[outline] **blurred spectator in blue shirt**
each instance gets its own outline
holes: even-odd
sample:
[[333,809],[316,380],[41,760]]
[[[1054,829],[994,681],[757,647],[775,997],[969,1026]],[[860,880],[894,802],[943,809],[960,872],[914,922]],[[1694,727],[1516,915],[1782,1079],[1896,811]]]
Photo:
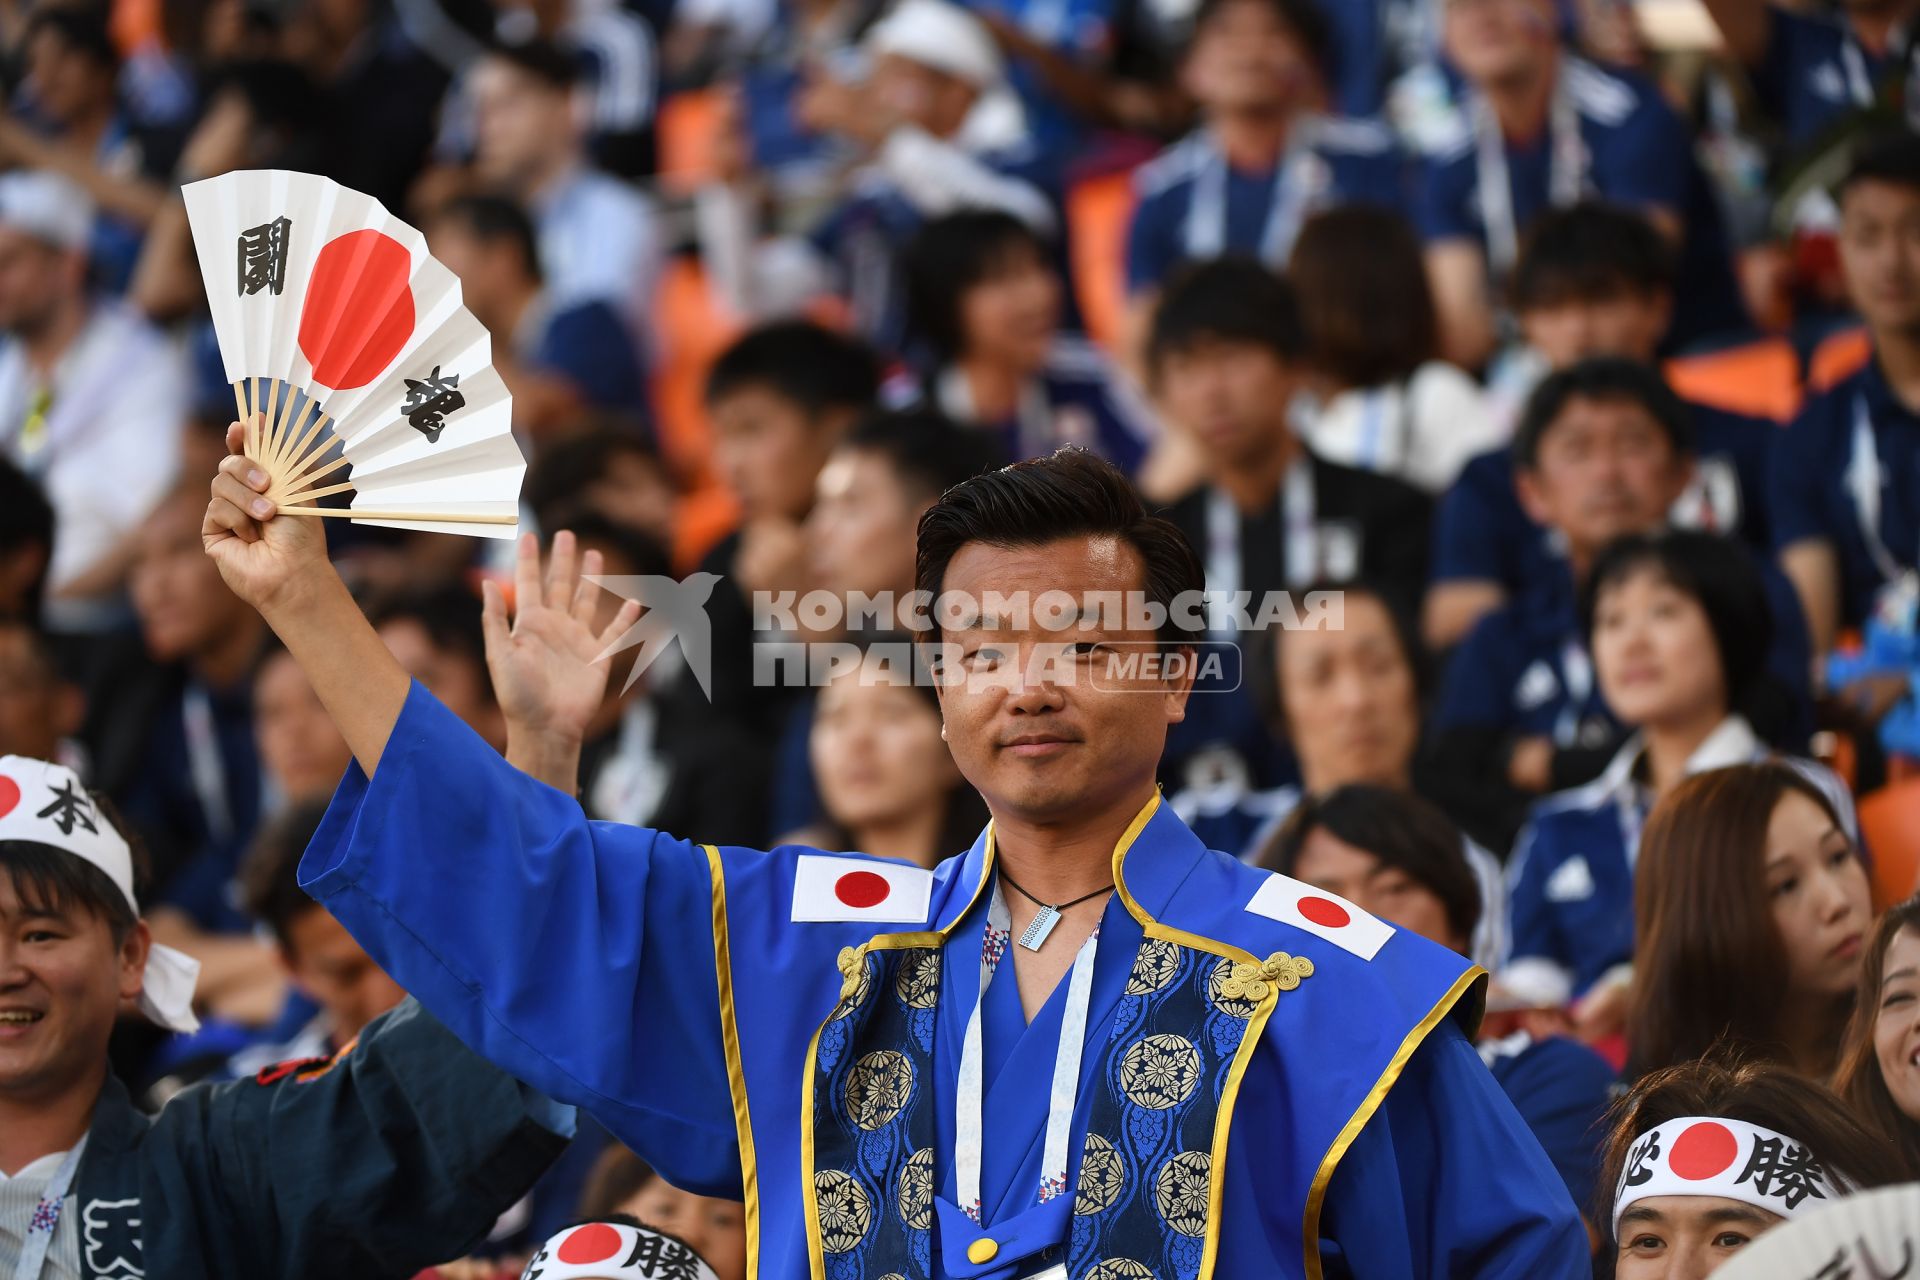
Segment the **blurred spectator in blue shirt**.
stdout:
[[[1920,566],[1920,139],[1901,133],[1864,150],[1841,188],[1841,262],[1849,293],[1872,338],[1872,357],[1860,371],[1810,400],[1775,452],[1772,490],[1774,533],[1782,565],[1801,595],[1819,653],[1828,652],[1840,628],[1863,623],[1883,591],[1905,582]],[[1885,698],[1875,697],[1874,715],[1886,711]],[[1892,691],[1905,690],[1903,673]]]
[[[1525,346],[1511,347],[1495,365],[1488,397],[1489,429],[1507,438],[1527,398],[1546,375],[1592,357],[1615,356],[1651,363],[1669,326],[1674,304],[1673,255],[1667,243],[1645,219],[1630,211],[1590,201],[1542,215],[1528,232],[1509,290]],[[1486,611],[1522,595],[1558,570],[1551,535],[1523,511],[1515,486],[1512,451],[1503,445],[1472,458],[1441,502],[1434,534],[1434,576],[1423,629],[1435,648],[1452,647]],[[1768,462],[1781,436],[1777,423],[1686,400],[1696,453],[1693,477],[1669,514],[1676,525],[1735,533],[1764,553],[1772,548],[1767,518]]]
[[1068,443],[1092,449],[1131,474],[1136,470],[1158,434],[1158,425],[1146,403],[1104,353],[1085,339],[1060,332],[1065,286],[1039,236],[1009,214],[982,211],[956,213],[926,224],[906,254],[910,328],[927,349],[926,399],[951,420],[989,432],[1009,460],[1043,456]]
[[1720,210],[1692,151],[1691,131],[1651,84],[1627,72],[1605,69],[1562,51],[1553,0],[1445,0],[1444,31],[1447,56],[1468,82],[1450,136],[1425,159],[1417,204],[1442,317],[1445,349],[1457,363],[1477,368],[1494,349],[1498,290],[1514,267],[1526,227],[1541,213],[1595,195],[1644,213],[1680,253],[1673,341],[1687,341],[1744,324]]
[[513,397],[515,427],[533,437],[546,435],[573,422],[583,407],[631,419],[640,431],[650,422],[639,343],[617,307],[605,299],[584,297],[570,302],[556,296],[545,283],[533,223],[519,205],[499,195],[460,197],[439,211],[425,226],[431,253],[461,279],[463,301],[493,337],[493,363]]
[[1405,167],[1391,132],[1376,121],[1338,117],[1329,112],[1325,74],[1329,38],[1326,18],[1314,0],[1206,0],[1200,5],[1182,70],[1181,82],[1201,108],[1202,123],[1194,133],[1139,170],[1134,178],[1137,201],[1127,243],[1127,288],[1143,308],[1180,263],[1233,253],[1255,256],[1276,269],[1284,267],[1303,224],[1315,212],[1341,203],[1364,202],[1398,209],[1406,204]]
[[1706,7],[1719,28],[1729,52],[1744,66],[1765,110],[1781,126],[1791,147],[1803,148],[1848,115],[1871,110],[1890,96],[1897,102],[1909,96],[1909,79],[1914,73],[1914,21],[1920,9],[1912,0],[1842,0],[1830,7],[1792,7],[1769,0],[1706,0]]
[[531,42],[495,48],[475,68],[472,75],[477,124],[474,169],[479,182],[511,196],[530,212],[537,230],[540,271],[556,307],[598,301],[613,307],[638,333],[644,333],[663,252],[652,204],[637,189],[593,166],[587,152],[575,89],[580,71],[574,58],[550,43]]

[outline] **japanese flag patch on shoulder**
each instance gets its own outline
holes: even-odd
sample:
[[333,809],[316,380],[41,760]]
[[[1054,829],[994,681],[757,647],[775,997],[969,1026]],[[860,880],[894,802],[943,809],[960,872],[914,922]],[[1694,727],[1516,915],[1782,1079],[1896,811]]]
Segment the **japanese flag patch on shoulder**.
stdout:
[[927,922],[933,877],[930,870],[910,865],[820,854],[800,854],[796,864],[791,920],[795,922],[839,922],[862,921],[921,924]]
[[1341,898],[1284,875],[1272,874],[1264,881],[1247,906],[1247,910],[1303,930],[1328,941],[1365,960],[1371,961],[1394,932],[1394,927]]

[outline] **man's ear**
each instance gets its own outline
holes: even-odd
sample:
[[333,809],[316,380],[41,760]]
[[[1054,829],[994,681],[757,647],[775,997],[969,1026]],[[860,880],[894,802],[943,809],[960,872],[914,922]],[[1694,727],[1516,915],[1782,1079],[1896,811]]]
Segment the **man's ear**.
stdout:
[[136,921],[121,944],[118,953],[119,979],[118,992],[123,1001],[137,1000],[143,989],[145,971],[152,944],[151,929],[143,918]]
[[1164,694],[1167,723],[1171,725],[1185,721],[1188,702],[1193,693],[1201,656],[1198,647],[1190,643],[1182,643],[1174,652],[1180,656],[1182,669],[1179,675],[1165,681],[1166,687]]

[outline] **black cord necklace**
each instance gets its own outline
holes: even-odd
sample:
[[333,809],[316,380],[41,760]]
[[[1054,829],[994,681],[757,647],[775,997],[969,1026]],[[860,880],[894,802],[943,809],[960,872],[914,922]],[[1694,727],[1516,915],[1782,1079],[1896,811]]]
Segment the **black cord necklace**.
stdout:
[[1031,951],[1038,951],[1057,924],[1065,910],[1112,891],[1113,885],[1104,886],[1069,902],[1057,905],[1044,902],[1018,884],[1002,866],[998,872],[1008,885],[1039,908],[1018,940],[1021,946]]

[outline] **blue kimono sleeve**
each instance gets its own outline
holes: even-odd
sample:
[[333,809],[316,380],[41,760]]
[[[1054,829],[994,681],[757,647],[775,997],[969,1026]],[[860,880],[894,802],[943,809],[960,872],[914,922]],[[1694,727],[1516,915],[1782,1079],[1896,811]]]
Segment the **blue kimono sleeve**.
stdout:
[[732,1100],[719,1016],[709,861],[701,848],[652,830],[587,821],[577,801],[519,772],[415,682],[373,778],[351,767],[300,865],[300,884],[342,922],[378,963],[476,1052],[549,1095],[587,1111],[676,1185],[703,1194],[738,1197],[741,1185]]
[[1554,1164],[1576,1205],[1591,1210],[1606,1129],[1603,1120],[1618,1073],[1598,1054],[1581,1043],[1554,1036],[1536,1043],[1514,1056],[1498,1060],[1491,1069],[1495,1079]]
[[1478,1280],[1572,1280],[1589,1276],[1588,1234],[1560,1176],[1457,1026],[1449,1020],[1435,1029],[1413,1054],[1379,1112],[1364,1126],[1332,1177],[1322,1222],[1322,1256],[1328,1276],[1369,1280],[1418,1276],[1471,1276]]

